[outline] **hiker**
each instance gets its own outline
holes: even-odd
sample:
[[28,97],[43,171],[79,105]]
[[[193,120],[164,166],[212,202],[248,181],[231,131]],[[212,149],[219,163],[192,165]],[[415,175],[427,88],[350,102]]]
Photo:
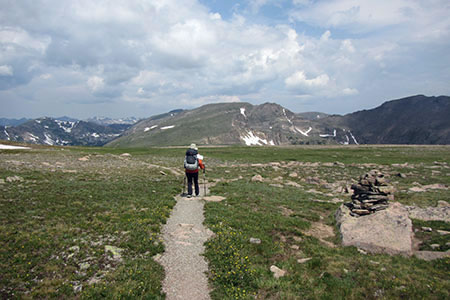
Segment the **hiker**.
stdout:
[[187,198],[191,198],[193,193],[192,188],[192,183],[194,183],[195,189],[195,196],[199,195],[198,172],[199,167],[205,173],[205,166],[203,163],[203,157],[198,153],[198,149],[195,144],[191,144],[189,149],[186,151],[186,155],[184,163],[185,172],[188,180],[188,193]]

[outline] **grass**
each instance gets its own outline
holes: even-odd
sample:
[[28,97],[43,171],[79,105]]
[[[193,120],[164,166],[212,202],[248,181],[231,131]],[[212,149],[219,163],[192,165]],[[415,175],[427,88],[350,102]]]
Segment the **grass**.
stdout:
[[[227,197],[223,202],[207,203],[205,207],[205,224],[216,233],[206,244],[205,256],[209,263],[209,275],[213,299],[311,299],[412,298],[449,299],[449,258],[428,262],[411,257],[363,254],[353,247],[342,247],[335,227],[334,214],[339,204],[333,203],[333,199],[349,200],[350,196],[341,192],[357,180],[359,176],[373,169],[381,170],[396,189],[396,200],[408,205],[435,206],[439,200],[450,202],[449,189],[413,193],[408,188],[438,183],[450,186],[450,148],[442,146],[397,146],[323,147],[304,146],[300,147],[200,147],[200,153],[205,156],[208,181],[217,183],[210,193]],[[151,148],[129,149],[33,146],[32,151],[0,150],[0,188],[0,294],[1,298],[164,299],[161,283],[165,273],[162,268],[151,257],[164,251],[159,234],[175,203],[173,196],[180,192],[182,179],[154,165],[181,170],[184,148]],[[438,234],[438,230],[450,231],[447,222],[413,220],[417,238],[422,241],[422,250],[432,250],[431,244],[439,244],[437,250],[448,251],[448,236]],[[269,270],[272,264],[288,272],[286,276],[276,279]],[[261,174],[265,182],[255,182],[250,179],[257,174]],[[19,176],[19,181],[7,182],[6,177]],[[250,243],[250,238],[260,239],[261,243]],[[432,227],[432,232],[423,231],[421,227]],[[311,258],[307,262],[299,263],[302,258]],[[120,156],[127,151],[131,156]]]
[[[437,183],[449,185],[448,168],[439,166],[440,175],[435,172],[437,163],[450,163],[450,153],[448,147],[318,147],[286,148],[232,148],[204,149],[205,155],[220,162],[209,176],[220,182],[210,192],[227,197],[224,202],[206,204],[205,222],[217,235],[208,241],[206,255],[210,263],[210,280],[214,288],[212,299],[310,299],[413,298],[444,299],[449,297],[450,281],[448,277],[450,262],[449,258],[428,262],[411,257],[363,254],[353,247],[341,247],[339,237],[335,227],[334,214],[339,204],[319,202],[313,200],[330,200],[337,197],[349,202],[349,195],[340,194],[336,186],[354,184],[359,176],[372,169],[378,169],[387,175],[390,182],[397,188],[396,199],[408,205],[435,206],[438,200],[450,201],[449,190],[429,191],[422,193],[411,193],[408,189],[413,183],[422,185]],[[448,238],[435,233],[437,229],[448,230],[448,222],[426,222],[414,220],[414,227],[427,226],[433,227],[433,233],[420,232],[415,236],[423,241],[421,250],[431,250],[430,245],[434,243],[441,245],[438,250],[448,250]],[[277,176],[283,182],[294,181],[302,188],[271,186]],[[272,264],[288,272],[286,276],[276,280],[270,270]],[[267,162],[283,162],[287,165],[290,161],[302,163],[285,168],[272,168]],[[333,234],[322,236],[312,229],[326,226]],[[266,181],[262,183],[250,181],[255,174],[261,174]],[[317,184],[308,182],[307,177],[316,177],[325,181]],[[250,244],[250,238],[260,238],[261,244]],[[299,263],[297,259],[310,258],[306,263]],[[395,176],[399,173],[407,173],[405,178]],[[294,171],[299,177],[289,177]],[[333,162],[345,163],[343,167]],[[234,181],[239,174],[242,179]],[[312,189],[319,193],[308,193]],[[264,165],[251,165],[257,163]]]
[[[134,297],[162,298],[161,283],[163,276],[163,268],[152,260],[152,256],[163,251],[164,247],[159,238],[161,224],[165,223],[175,202],[172,198],[178,190],[178,180],[169,175],[163,176],[158,172],[149,169],[133,158],[124,160],[99,150],[95,155],[90,148],[85,152],[81,149],[66,149],[62,151],[54,149],[24,153],[5,151],[1,153],[0,178],[5,179],[10,176],[19,176],[24,180],[0,185],[0,265],[2,272],[0,283],[2,298],[97,298],[101,297],[112,298]],[[106,246],[113,246],[121,249],[121,258],[114,257]],[[77,159],[91,153],[89,161],[82,162]],[[149,158],[143,155],[140,159]]]

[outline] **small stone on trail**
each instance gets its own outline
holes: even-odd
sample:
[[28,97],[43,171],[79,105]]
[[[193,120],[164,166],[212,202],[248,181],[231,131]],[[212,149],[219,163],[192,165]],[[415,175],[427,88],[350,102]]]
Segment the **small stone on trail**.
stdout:
[[163,171],[158,172],[162,175],[166,176],[167,174]]
[[289,177],[293,177],[294,178],[298,177],[298,174],[295,172],[293,172],[289,174]]
[[294,250],[298,250],[301,248],[297,245],[291,245],[290,248]]
[[79,161],[88,161],[89,160],[89,156],[84,156],[86,157],[78,158]]
[[131,157],[131,154],[127,153],[124,153],[119,156],[123,157]]
[[302,240],[302,238],[298,236],[295,236],[293,237],[294,241],[299,242],[303,241]]
[[270,270],[273,274],[275,278],[279,278],[284,276],[286,275],[286,271],[281,269],[274,265],[273,264],[270,268]]
[[250,239],[250,243],[255,244],[261,244],[261,240],[259,238],[255,238],[251,237]]
[[204,200],[208,202],[220,202],[226,199],[225,197],[219,196],[204,196],[203,199]]
[[307,258],[298,259],[297,262],[301,264],[305,263],[313,258],[309,257]]
[[433,231],[432,228],[428,227],[422,227],[422,230],[428,232],[432,232]]
[[364,255],[367,255],[367,252],[362,249],[358,249],[360,248],[356,249],[358,250],[358,252]]

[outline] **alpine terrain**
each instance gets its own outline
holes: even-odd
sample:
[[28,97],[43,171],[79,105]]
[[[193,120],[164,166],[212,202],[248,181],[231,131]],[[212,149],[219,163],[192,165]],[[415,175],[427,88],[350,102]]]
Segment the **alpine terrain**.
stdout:
[[321,113],[304,113],[296,114],[276,103],[266,103],[259,105],[252,105],[248,103],[232,103],[210,104],[191,110],[179,110],[143,120],[124,132],[122,136],[106,144],[115,147],[137,147],[165,145],[185,145],[194,142],[199,144],[226,145],[233,144],[256,145],[332,144],[450,144],[450,96],[430,97],[419,95],[387,102],[374,109],[361,111],[345,115],[329,115]]

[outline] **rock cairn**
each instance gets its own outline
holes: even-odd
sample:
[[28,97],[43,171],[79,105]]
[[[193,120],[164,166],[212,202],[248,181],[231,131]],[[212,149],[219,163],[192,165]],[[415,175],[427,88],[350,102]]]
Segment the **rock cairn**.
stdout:
[[360,177],[358,183],[352,185],[353,195],[351,196],[352,202],[345,204],[350,208],[352,216],[357,216],[368,215],[387,208],[389,205],[388,201],[395,199],[393,194],[394,190],[392,186],[389,186],[384,175],[380,172],[376,170],[373,170],[368,173]]

